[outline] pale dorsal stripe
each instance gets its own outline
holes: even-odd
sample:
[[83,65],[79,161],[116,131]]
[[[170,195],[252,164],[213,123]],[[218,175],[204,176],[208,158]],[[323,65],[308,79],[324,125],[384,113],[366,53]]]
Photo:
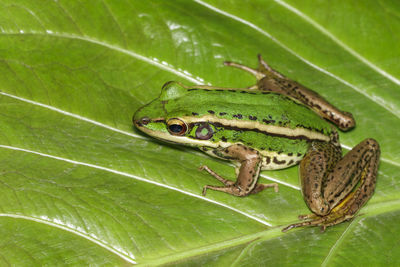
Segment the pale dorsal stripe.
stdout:
[[206,122],[219,123],[226,126],[247,129],[253,129],[272,134],[294,137],[303,136],[307,137],[308,139],[315,140],[328,141],[330,140],[329,136],[323,134],[318,132],[312,131],[308,129],[297,127],[293,129],[286,127],[277,126],[273,125],[269,125],[263,124],[257,121],[233,120],[218,118],[214,116],[210,115],[199,117],[194,117],[184,116],[180,118],[188,124],[192,123],[208,121]]

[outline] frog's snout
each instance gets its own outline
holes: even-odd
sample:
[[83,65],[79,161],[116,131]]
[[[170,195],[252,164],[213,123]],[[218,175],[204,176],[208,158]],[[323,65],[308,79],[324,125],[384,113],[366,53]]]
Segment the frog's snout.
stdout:
[[134,114],[132,120],[133,124],[137,127],[139,127],[147,125],[151,120],[147,115],[146,117],[143,111],[142,113],[143,107],[140,107]]
[[139,127],[147,125],[151,120],[150,118],[145,116],[140,118],[137,118],[135,115],[133,118],[133,122],[135,126]]

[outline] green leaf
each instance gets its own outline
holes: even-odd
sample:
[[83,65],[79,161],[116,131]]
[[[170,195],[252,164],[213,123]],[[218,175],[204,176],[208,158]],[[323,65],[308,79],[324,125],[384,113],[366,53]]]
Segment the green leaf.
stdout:
[[[398,265],[400,252],[398,223],[400,216],[400,144],[398,140],[400,129],[400,67],[399,60],[400,4],[394,1],[313,1],[309,0],[241,1],[235,0],[203,1],[11,1],[1,0],[0,8],[0,265],[124,265],[134,263],[150,265],[165,264],[198,265],[297,265],[301,266]],[[297,220],[297,215],[309,213],[300,193],[296,168],[262,173],[261,182],[276,181],[280,183],[280,193],[269,190],[242,199],[211,190],[205,198],[200,194],[204,185],[217,183],[213,177],[196,169],[204,164],[232,179],[236,178],[232,166],[189,148],[161,143],[139,133],[132,125],[131,118],[137,108],[158,96],[164,81],[177,80],[189,85],[194,83],[236,87],[248,86],[256,82],[249,74],[221,65],[225,59],[256,67],[256,53],[261,53],[274,68],[318,92],[341,109],[352,112],[357,122],[356,129],[339,135],[343,146],[348,149],[370,136],[379,141],[382,151],[376,193],[354,220],[329,228],[323,234],[316,228],[305,228],[283,233],[280,229]]]

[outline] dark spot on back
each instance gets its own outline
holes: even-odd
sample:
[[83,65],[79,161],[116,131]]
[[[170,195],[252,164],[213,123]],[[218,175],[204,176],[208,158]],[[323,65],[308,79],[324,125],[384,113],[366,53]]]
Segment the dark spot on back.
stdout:
[[258,117],[254,116],[249,115],[249,119],[252,120],[257,120],[257,118]]
[[275,123],[275,120],[271,120],[263,119],[263,122],[267,124],[271,124]]

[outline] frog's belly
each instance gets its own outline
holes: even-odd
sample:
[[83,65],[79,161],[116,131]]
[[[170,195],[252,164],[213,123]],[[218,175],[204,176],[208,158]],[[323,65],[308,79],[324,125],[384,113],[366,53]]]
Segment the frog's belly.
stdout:
[[[274,170],[286,168],[297,164],[301,161],[304,155],[300,154],[291,153],[289,154],[273,152],[274,151],[263,151],[259,153],[262,155],[262,165],[261,170]],[[200,147],[200,151],[201,150],[211,156],[214,157],[226,160],[232,160],[237,166],[237,164],[241,165],[237,161],[230,159],[218,156],[218,149],[209,148],[205,147]]]
[[302,160],[303,156],[304,155],[298,154],[294,154],[290,153],[290,154],[279,153],[267,151],[263,151],[262,153],[261,151],[262,157],[262,170],[274,170],[286,168],[297,164]]

